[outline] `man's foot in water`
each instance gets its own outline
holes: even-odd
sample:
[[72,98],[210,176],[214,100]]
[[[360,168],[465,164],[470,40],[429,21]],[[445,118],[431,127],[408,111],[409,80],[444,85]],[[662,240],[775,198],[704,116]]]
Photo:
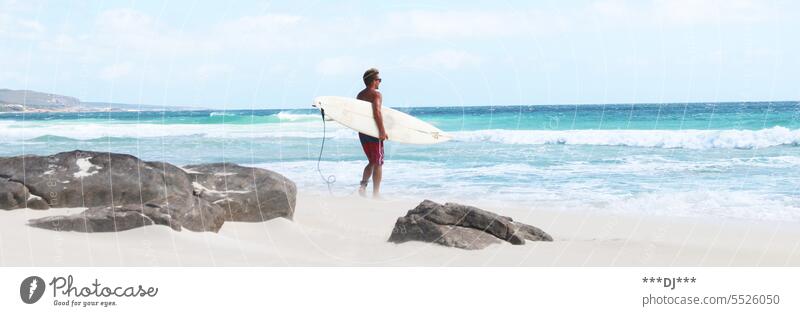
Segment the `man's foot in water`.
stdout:
[[366,193],[367,183],[366,181],[362,181],[359,188],[358,192],[360,196],[365,197],[366,197]]

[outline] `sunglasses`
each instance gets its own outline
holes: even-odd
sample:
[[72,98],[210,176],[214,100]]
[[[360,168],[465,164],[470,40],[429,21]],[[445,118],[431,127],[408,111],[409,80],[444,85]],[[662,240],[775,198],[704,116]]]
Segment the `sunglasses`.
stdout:
[[373,80],[376,80],[374,81],[382,82],[382,78],[377,78]]

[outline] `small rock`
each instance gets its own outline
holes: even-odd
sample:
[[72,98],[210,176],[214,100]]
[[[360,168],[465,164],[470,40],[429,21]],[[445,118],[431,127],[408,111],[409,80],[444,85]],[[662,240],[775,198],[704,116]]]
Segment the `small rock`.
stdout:
[[437,224],[418,215],[411,215],[398,218],[389,241],[397,243],[401,243],[407,241],[420,241],[436,243],[447,246],[465,249],[482,249],[491,244],[500,243],[500,240],[492,235],[480,230],[452,225],[443,225]]
[[491,244],[504,241],[517,245],[524,244],[526,239],[533,241],[553,241],[552,237],[536,227],[521,223],[514,222],[513,219],[474,207],[453,203],[447,203],[443,205],[426,200],[413,209],[408,211],[406,216],[398,218],[389,240],[391,242],[400,243],[408,241],[417,241],[432,242],[447,246],[465,249],[482,249]]

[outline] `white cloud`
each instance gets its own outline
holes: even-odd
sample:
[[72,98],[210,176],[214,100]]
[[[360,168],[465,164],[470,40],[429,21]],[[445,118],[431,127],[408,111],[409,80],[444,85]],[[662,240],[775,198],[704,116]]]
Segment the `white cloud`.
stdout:
[[266,14],[254,16],[246,16],[223,22],[214,28],[211,35],[211,40],[220,42],[222,47],[239,47],[251,50],[255,49],[266,50],[277,50],[296,47],[307,44],[300,35],[310,36],[314,32],[303,32],[305,19],[301,16],[286,14]]
[[322,75],[331,76],[358,73],[368,68],[365,61],[360,61],[353,57],[348,57],[341,56],[337,57],[324,58],[316,65],[316,71]]
[[148,15],[136,10],[127,8],[120,8],[118,9],[112,9],[101,12],[98,16],[97,21],[98,25],[104,28],[114,31],[128,32],[143,29],[151,29],[156,23],[154,19]]
[[256,32],[275,31],[274,28],[284,26],[295,25],[302,21],[303,17],[295,15],[283,14],[264,14],[266,15],[250,16],[246,16],[230,21],[223,23],[223,26],[241,32]]
[[35,5],[29,1],[6,1],[0,2],[0,38],[14,39],[17,40],[21,39],[28,40],[40,38],[47,30],[45,26],[36,19],[29,18],[35,14]]
[[79,40],[69,35],[63,34],[59,34],[48,40],[40,42],[40,49],[53,52],[66,53],[77,53],[84,52],[86,49]]
[[[4,83],[6,81],[16,81],[21,77],[18,73],[8,71],[6,67],[5,67],[4,71],[0,71],[0,83]],[[1,64],[0,64],[1,67],[3,65]]]
[[390,21],[400,24],[409,32],[416,36],[438,38],[459,37],[490,36],[501,35],[506,29],[504,21],[514,20],[509,14],[503,13],[471,12],[462,12],[444,11],[440,12],[430,11],[412,11],[394,15],[390,19]]
[[628,19],[637,14],[632,7],[625,1],[621,0],[607,0],[603,1],[597,1],[588,6],[588,15],[601,17],[605,19],[615,20]]
[[[677,27],[710,24],[737,24],[763,21],[783,16],[776,10],[777,6],[764,1],[748,0],[656,0],[651,2],[626,0],[601,0],[559,10],[541,6],[534,6],[517,10],[413,10],[388,14],[384,27],[377,28],[374,36],[374,40],[403,38],[428,39],[450,41],[486,39],[492,40],[513,38],[520,39],[543,36],[558,35],[568,32],[578,32],[595,31],[597,27],[641,27],[658,23],[660,27]],[[592,21],[601,23],[587,23]]]
[[45,33],[46,29],[40,22],[36,20],[20,18],[6,13],[0,12],[0,38],[19,39],[36,39]]
[[117,63],[105,67],[100,70],[99,77],[103,79],[110,80],[117,79],[126,76],[131,73],[134,68],[133,64],[129,62],[125,62],[121,63]]
[[479,64],[482,59],[477,56],[466,51],[454,50],[440,50],[407,60],[403,63],[416,67],[425,68],[441,68],[449,70],[454,70],[463,68],[469,66],[474,66]]
[[[264,80],[276,80],[294,72],[311,71],[328,76],[357,75],[370,66],[393,67],[402,64],[435,69],[441,71],[500,66],[519,62],[543,69],[564,69],[547,65],[567,63],[570,47],[574,59],[593,55],[581,49],[629,42],[633,52],[619,55],[629,58],[639,56],[640,60],[631,60],[629,69],[648,67],[647,62],[664,62],[647,47],[662,36],[666,44],[684,44],[681,26],[715,28],[718,23],[742,23],[738,25],[721,25],[722,35],[731,35],[752,21],[769,21],[756,26],[753,36],[764,36],[764,26],[782,26],[772,22],[774,12],[786,7],[777,2],[760,2],[744,0],[684,0],[662,1],[605,0],[563,4],[533,2],[512,7],[498,4],[481,11],[471,4],[458,4],[440,9],[413,5],[379,5],[368,14],[360,10],[344,10],[341,15],[332,16],[320,11],[276,11],[271,8],[245,12],[246,16],[222,14],[207,16],[208,8],[224,8],[199,2],[200,10],[191,14],[178,11],[142,11],[124,8],[95,11],[94,6],[74,6],[77,10],[70,16],[59,15],[54,6],[45,6],[21,13],[10,12],[0,4],[0,34],[9,44],[25,42],[8,40],[11,36],[35,39],[37,45],[32,51],[0,48],[7,55],[1,68],[6,72],[25,73],[26,57],[44,70],[31,72],[31,77],[43,82],[52,76],[47,66],[58,66],[59,72],[72,74],[74,78],[99,76],[105,79],[141,75],[143,82],[153,82],[166,76],[182,85],[192,85],[198,80],[215,80],[230,73],[233,80],[246,80],[260,69],[265,69]],[[602,64],[589,56],[585,64],[576,64],[576,68]],[[697,42],[701,44],[707,38],[703,32],[697,32]],[[724,43],[729,50],[739,49],[739,43]],[[620,27],[630,27],[632,32],[613,32]],[[700,52],[711,45],[697,45]],[[753,56],[765,53],[753,51]],[[756,37],[754,43],[763,43]],[[609,52],[618,51],[609,46]]]
[[[584,14],[586,18],[604,21],[606,25],[619,25],[623,23],[630,25],[640,25],[650,23],[658,23],[662,26],[669,27],[692,26],[696,25],[711,24],[747,23],[761,21],[769,17],[778,17],[778,13],[773,11],[763,2],[748,0],[658,0],[646,3],[634,1],[614,0],[596,1],[587,7]],[[578,15],[570,18],[576,20],[585,19]]]
[[95,31],[92,36],[81,40],[82,44],[94,51],[101,50],[109,51],[124,50],[146,53],[154,58],[170,58],[181,55],[199,55],[233,51],[243,53],[295,47],[306,42],[297,40],[299,35],[314,33],[301,30],[305,18],[299,15],[279,14],[270,14],[239,17],[200,28],[185,28],[174,26],[143,12],[127,8],[118,8],[104,11],[97,15],[95,22]]
[[146,49],[162,42],[161,38],[167,33],[166,27],[162,25],[158,25],[153,18],[141,12],[131,9],[112,9],[100,13],[96,19],[96,25],[99,35],[102,40],[115,46],[120,45],[125,48],[142,49]]
[[746,0],[660,0],[654,3],[654,12],[668,23],[681,24],[691,24],[714,23],[718,22],[725,23],[732,22],[736,23],[745,22],[754,22],[762,19],[767,15],[768,8],[764,6],[764,2],[759,2]]
[[200,52],[214,48],[214,42],[194,37],[204,35],[193,33],[189,30],[176,28],[138,10],[124,8],[122,9],[112,9],[101,12],[95,20],[97,34],[90,38],[86,39],[86,44],[92,46],[104,45],[112,49],[128,49],[143,52],[154,53],[160,56],[169,56],[173,54]]
[[453,10],[429,11],[416,10],[391,14],[387,18],[387,28],[381,30],[377,37],[406,37],[450,40],[484,38],[502,38],[530,34],[536,35],[557,32],[567,27],[567,21],[556,15],[548,14],[538,10],[500,11],[457,11]]
[[215,77],[221,76],[228,75],[233,71],[233,66],[226,64],[205,64],[198,67],[195,72],[197,78],[201,80],[206,80],[211,79]]

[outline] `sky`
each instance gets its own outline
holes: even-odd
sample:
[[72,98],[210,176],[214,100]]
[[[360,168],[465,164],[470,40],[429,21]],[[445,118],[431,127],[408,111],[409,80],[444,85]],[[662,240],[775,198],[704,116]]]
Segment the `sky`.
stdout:
[[385,105],[394,106],[436,106],[705,102],[800,100],[800,1],[699,0],[649,1],[126,1],[0,1],[0,88],[25,89],[75,96],[85,101],[240,109],[309,107],[315,95],[355,96],[362,87],[361,76],[368,67],[380,68]]

